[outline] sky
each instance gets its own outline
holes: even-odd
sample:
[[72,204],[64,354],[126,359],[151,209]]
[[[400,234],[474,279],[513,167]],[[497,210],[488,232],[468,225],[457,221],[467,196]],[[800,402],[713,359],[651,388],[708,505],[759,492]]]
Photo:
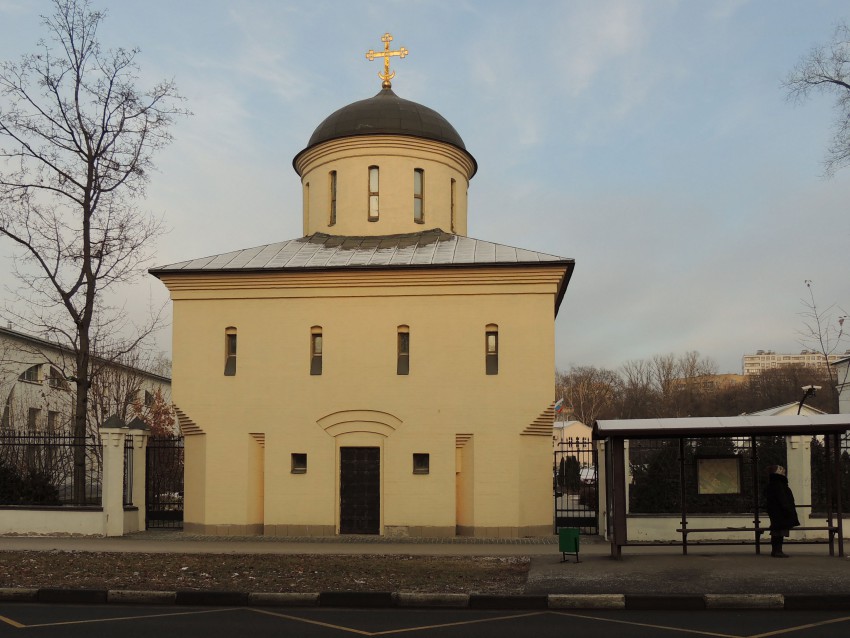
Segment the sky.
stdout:
[[[800,352],[808,279],[822,308],[837,304],[834,314],[850,314],[850,168],[825,179],[823,162],[836,115],[831,95],[816,95],[800,104],[787,101],[782,81],[811,47],[829,41],[837,23],[850,20],[847,0],[580,0],[507,2],[499,0],[387,0],[383,2],[255,0],[95,0],[94,6],[108,10],[99,35],[104,46],[139,47],[140,88],[172,77],[193,115],[175,122],[173,143],[155,157],[156,168],[141,206],[162,217],[170,231],[159,241],[153,266],[300,237],[302,233],[300,182],[290,163],[322,120],[338,108],[379,92],[381,63],[364,58],[387,31],[410,55],[393,61],[395,94],[437,110],[456,128],[480,167],[469,188],[469,236],[574,259],[577,265],[556,321],[556,366],[592,365],[616,368],[626,361],[694,350],[716,361],[720,372],[741,372],[741,355],[761,349]],[[0,60],[13,60],[32,50],[45,33],[39,16],[52,10],[47,0],[0,0]],[[131,316],[169,298],[164,285],[149,275],[121,292]],[[0,239],[0,284],[9,285],[10,241]],[[170,327],[159,333],[156,347],[170,353]]]

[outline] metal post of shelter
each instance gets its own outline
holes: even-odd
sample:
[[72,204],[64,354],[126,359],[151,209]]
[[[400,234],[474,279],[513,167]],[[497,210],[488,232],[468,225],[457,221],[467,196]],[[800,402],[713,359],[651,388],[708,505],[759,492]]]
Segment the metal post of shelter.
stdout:
[[682,534],[682,551],[683,555],[687,555],[688,546],[687,533],[687,497],[686,484],[685,461],[685,442],[684,438],[679,438],[680,489],[680,499],[682,514],[681,524]]
[[627,539],[625,466],[624,437],[613,437],[609,446],[611,457],[611,478],[609,485],[612,495],[613,515],[612,519],[611,554],[613,558],[621,559],[622,546],[626,544]]
[[[841,455],[841,434],[837,432],[834,436],[834,467],[833,472],[835,489],[834,490],[834,495],[836,507],[836,533],[838,537],[838,549],[839,557],[844,557],[843,528],[842,495],[842,487],[841,480],[842,476]],[[830,548],[832,551],[832,539],[833,535],[830,531]]]
[[753,490],[753,503],[754,521],[755,551],[758,556],[761,552],[760,544],[761,538],[759,509],[759,502],[760,490],[757,440],[755,436],[751,436],[751,443],[752,480]]
[[824,462],[824,466],[826,478],[826,496],[828,535],[829,551],[830,556],[834,556],[833,512],[834,506],[834,492],[835,484],[828,479],[832,475],[838,475],[838,465],[832,466],[831,452],[833,436],[828,434],[824,438],[825,447],[824,454],[825,458]]

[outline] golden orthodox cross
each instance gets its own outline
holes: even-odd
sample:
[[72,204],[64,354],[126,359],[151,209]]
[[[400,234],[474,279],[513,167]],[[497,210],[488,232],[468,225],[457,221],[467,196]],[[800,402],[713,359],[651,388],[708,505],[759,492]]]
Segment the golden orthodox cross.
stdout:
[[390,57],[395,56],[403,58],[409,53],[407,49],[403,47],[396,51],[390,51],[390,43],[394,38],[387,32],[381,39],[384,44],[384,51],[378,52],[371,49],[366,53],[366,57],[369,61],[373,61],[377,57],[384,57],[384,70],[377,75],[383,80],[382,84],[382,88],[387,89],[391,88],[391,84],[390,80],[395,76],[395,72],[390,72]]

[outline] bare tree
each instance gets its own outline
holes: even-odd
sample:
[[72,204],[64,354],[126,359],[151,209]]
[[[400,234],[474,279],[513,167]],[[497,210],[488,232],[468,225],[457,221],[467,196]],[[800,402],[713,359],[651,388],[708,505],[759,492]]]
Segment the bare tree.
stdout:
[[[37,52],[0,66],[0,231],[16,245],[15,273],[20,283],[18,307],[6,309],[35,333],[68,346],[74,353],[73,369],[66,376],[75,385],[74,434],[86,435],[92,358],[115,359],[139,344],[151,325],[133,331],[121,309],[110,307],[106,293],[113,287],[132,281],[150,261],[152,242],[160,232],[160,221],[138,209],[133,202],[144,195],[154,153],[171,140],[169,130],[176,115],[185,113],[173,82],[166,80],[145,91],[137,89],[137,49],[103,49],[96,36],[105,14],[91,8],[88,0],[54,0],[54,14],[42,18],[50,39],[39,42]],[[79,457],[75,471],[75,495],[83,498],[85,487],[84,459]]]
[[835,171],[850,164],[850,29],[847,24],[839,24],[835,29],[831,43],[814,47],[797,65],[783,82],[790,100],[801,101],[807,99],[812,91],[817,91],[836,95],[835,108],[836,114],[833,139],[828,149],[825,164],[826,175],[833,175]]
[[637,418],[648,417],[657,404],[657,394],[653,386],[652,372],[650,364],[645,358],[637,360],[630,360],[621,366],[620,371],[622,382],[619,404],[619,418]]
[[576,419],[587,425],[592,426],[595,421],[606,413],[613,413],[613,405],[620,380],[616,372],[603,368],[598,368],[594,366],[571,367],[567,373],[558,372],[556,392],[564,401],[567,406],[566,410],[573,414]]
[[840,348],[845,347],[850,341],[844,327],[848,314],[835,304],[822,308],[817,304],[813,289],[814,283],[810,280],[804,280],[808,293],[808,297],[801,300],[804,310],[801,314],[803,319],[803,327],[798,331],[800,345],[816,352],[823,357],[823,372],[828,380],[829,412],[838,413],[838,386],[846,382],[846,378],[838,380],[836,369],[831,365],[830,356],[840,354]]

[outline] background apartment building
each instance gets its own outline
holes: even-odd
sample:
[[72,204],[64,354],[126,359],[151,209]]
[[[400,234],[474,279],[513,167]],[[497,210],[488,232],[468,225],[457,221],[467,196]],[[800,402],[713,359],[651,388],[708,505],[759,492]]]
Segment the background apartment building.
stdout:
[[[803,350],[798,354],[780,353],[770,350],[757,350],[755,354],[747,354],[742,357],[742,367],[744,375],[760,374],[763,370],[787,366],[820,367],[824,366],[825,354],[810,350]],[[832,364],[850,355],[850,350],[843,353],[832,354],[826,357],[828,363]]]

